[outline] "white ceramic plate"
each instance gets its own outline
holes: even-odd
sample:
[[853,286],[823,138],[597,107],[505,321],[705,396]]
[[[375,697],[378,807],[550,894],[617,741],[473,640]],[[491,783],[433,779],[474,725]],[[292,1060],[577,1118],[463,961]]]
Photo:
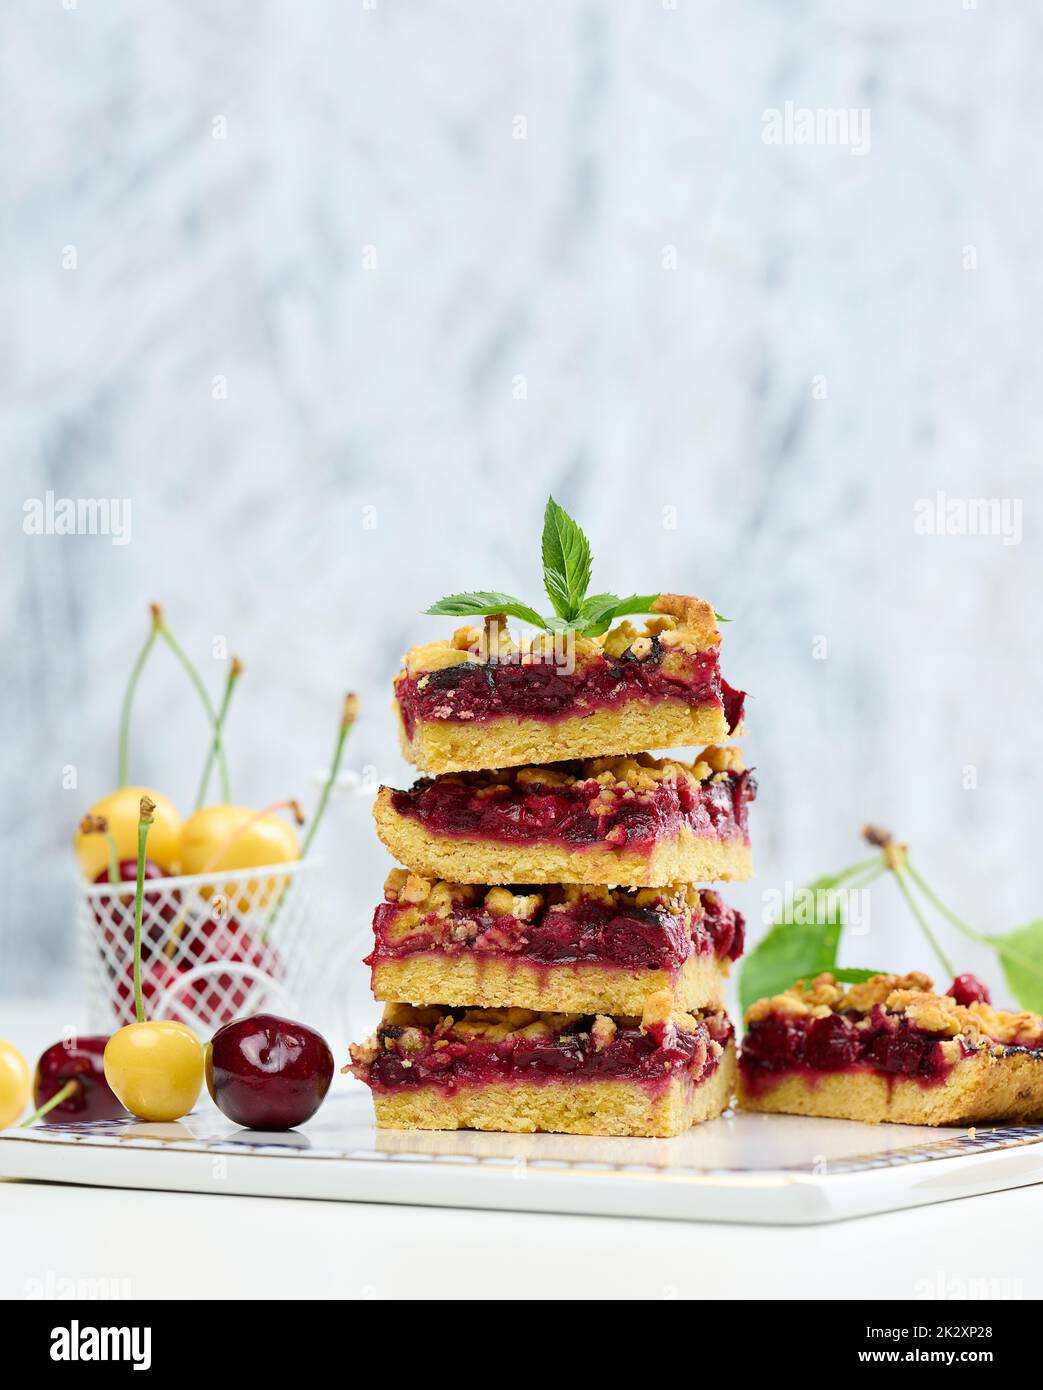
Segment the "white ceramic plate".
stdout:
[[1043,1181],[1043,1128],[932,1129],[737,1113],[697,1127],[670,1140],[375,1130],[368,1093],[358,1088],[329,1099],[313,1122],[287,1135],[240,1130],[211,1107],[172,1125],[129,1121],[3,1131],[0,1135],[0,1178],[148,1189],[548,1212],[783,1224],[824,1222],[969,1196]]

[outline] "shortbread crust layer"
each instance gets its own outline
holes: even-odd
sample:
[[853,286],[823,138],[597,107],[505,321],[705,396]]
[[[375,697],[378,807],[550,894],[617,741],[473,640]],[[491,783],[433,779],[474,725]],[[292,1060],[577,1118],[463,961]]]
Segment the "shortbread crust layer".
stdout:
[[720,744],[746,733],[742,725],[731,731],[720,703],[691,707],[680,702],[631,700],[609,709],[601,709],[579,716],[566,716],[552,722],[504,716],[473,724],[461,721],[416,722],[411,738],[406,734],[397,705],[400,746],[404,757],[420,771],[430,775],[501,768],[557,760],[631,754],[646,750]]
[[542,1084],[502,1083],[448,1094],[431,1087],[374,1096],[377,1126],[388,1129],[460,1130],[465,1129],[523,1133],[546,1132],[598,1136],[670,1137],[682,1134],[695,1124],[717,1118],[729,1106],[734,1092],[736,1067],[734,1043],[729,1041],[711,1078],[697,1086],[684,1077],[673,1078],[660,1093],[650,1093],[638,1083],[605,1080],[583,1081],[564,1080]]
[[419,953],[398,959],[374,962],[372,969],[372,990],[378,1001],[421,1002],[437,997],[451,1003],[480,1007],[518,1007],[539,1011],[640,1015],[649,994],[668,991],[677,1009],[687,1011],[721,1006],[727,978],[727,966],[712,957],[691,957],[675,971],[657,970],[629,971],[611,966],[571,963],[542,966],[528,962],[469,955],[447,956],[434,953]]

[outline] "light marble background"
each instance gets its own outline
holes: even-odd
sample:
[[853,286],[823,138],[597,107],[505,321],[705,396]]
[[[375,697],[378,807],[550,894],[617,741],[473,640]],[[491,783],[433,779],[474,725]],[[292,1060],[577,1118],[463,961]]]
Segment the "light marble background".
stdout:
[[[348,762],[403,778],[388,709],[388,683],[402,649],[441,630],[419,610],[455,587],[498,587],[536,598],[539,515],[550,489],[582,519],[594,543],[596,588],[697,591],[726,613],[725,673],[752,692],[749,748],[762,780],[754,827],[759,879],[731,893],[759,923],[763,892],[860,858],[859,827],[871,817],[909,838],[927,875],[984,930],[1039,915],[1040,477],[1038,402],[1043,194],[1038,181],[1043,23],[1031,6],[943,0],[789,4],[639,0],[440,0],[156,1],[22,0],[0,13],[3,547],[4,758],[0,990],[47,990],[73,971],[71,829],[88,804],[114,784],[116,719],[124,679],[156,597],[217,690],[224,674],[210,647],[222,635],[247,664],[228,738],[236,798],[256,805],[288,793],[312,798],[346,687],[365,701]],[[186,682],[161,651],[143,684],[133,735],[133,776],[190,801],[206,732]],[[328,821],[327,945],[364,924],[387,867],[361,798],[342,797]],[[60,496],[130,498],[132,541],[23,534],[23,503],[51,489]],[[914,502],[941,489],[951,496],[1021,499],[1025,540],[914,534]],[[871,110],[871,151],[763,143],[762,112],[785,105]],[[907,968],[931,961],[891,884],[874,893],[870,931],[847,942],[846,962]],[[959,960],[997,974],[985,955],[955,946]]]

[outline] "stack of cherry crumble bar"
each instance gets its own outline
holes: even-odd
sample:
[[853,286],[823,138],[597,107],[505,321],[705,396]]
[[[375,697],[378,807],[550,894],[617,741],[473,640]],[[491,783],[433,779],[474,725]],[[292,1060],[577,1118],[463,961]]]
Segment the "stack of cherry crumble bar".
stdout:
[[[624,620],[599,637],[515,639],[498,616],[411,651],[393,686],[403,752],[424,775],[408,790],[381,789],[374,812],[380,838],[403,866],[391,871],[373,921],[372,990],[387,1006],[374,1038],[352,1049],[351,1070],[372,1089],[378,1124],[385,1127],[670,1136],[727,1108],[736,1082],[734,1031],[723,1007],[723,982],[743,947],[743,918],[704,882],[747,879],[752,870],[746,813],[757,788],[730,736],[741,733],[743,696],[724,683],[718,665],[720,634],[712,607],[698,599],[663,594],[640,630]],[[641,750],[708,744],[691,760],[659,759]]]

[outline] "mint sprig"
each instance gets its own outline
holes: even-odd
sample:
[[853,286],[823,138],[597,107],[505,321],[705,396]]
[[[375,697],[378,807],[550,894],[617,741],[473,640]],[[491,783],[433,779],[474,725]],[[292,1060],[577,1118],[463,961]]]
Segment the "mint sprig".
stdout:
[[580,526],[551,496],[545,510],[541,547],[544,587],[554,612],[547,616],[541,615],[536,609],[509,595],[495,591],[467,591],[446,596],[425,610],[427,614],[460,617],[504,614],[549,632],[575,631],[586,638],[602,635],[618,617],[651,613],[658,594],[633,595],[623,598],[607,592],[587,596],[592,565],[590,544]]

